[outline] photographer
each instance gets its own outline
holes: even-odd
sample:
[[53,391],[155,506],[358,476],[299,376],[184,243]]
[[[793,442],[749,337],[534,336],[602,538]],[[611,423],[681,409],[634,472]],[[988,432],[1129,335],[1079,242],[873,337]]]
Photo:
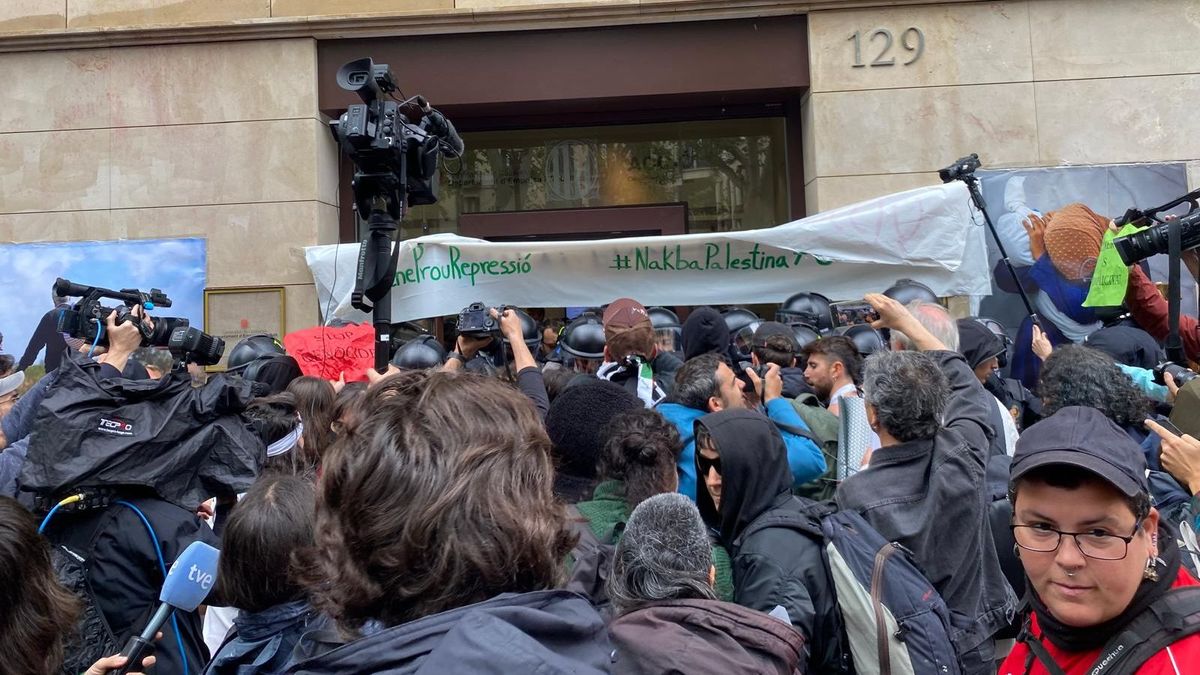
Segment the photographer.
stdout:
[[[505,308],[502,315],[495,307],[488,310],[492,317],[499,320],[501,334],[511,348],[513,360],[512,367],[516,375],[516,384],[519,389],[533,404],[537,410],[539,418],[544,420],[549,409],[549,400],[541,372],[525,341],[521,319],[516,310]],[[441,370],[448,372],[461,370],[484,349],[491,345],[495,338],[491,337],[478,338],[461,334],[457,337],[455,350],[450,353]]]
[[[1133,318],[1141,328],[1158,340],[1165,340],[1169,332],[1169,303],[1139,264],[1131,266],[1125,303]],[[1194,361],[1200,361],[1200,324],[1195,317],[1180,315],[1180,335],[1187,358]],[[1196,249],[1182,252],[1181,259],[1194,278],[1200,281],[1200,252]]]

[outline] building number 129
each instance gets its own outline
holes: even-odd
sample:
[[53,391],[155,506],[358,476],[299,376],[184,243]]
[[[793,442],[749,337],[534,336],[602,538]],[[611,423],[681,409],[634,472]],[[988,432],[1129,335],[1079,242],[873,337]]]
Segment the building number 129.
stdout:
[[[860,68],[868,66],[875,67],[896,66],[896,58],[892,53],[895,41],[893,33],[886,28],[878,28],[868,33],[867,41],[869,48],[881,47],[874,59],[868,64],[863,62],[863,31],[855,31],[847,40],[854,42],[854,61],[851,67]],[[907,29],[901,34],[900,46],[912,57],[902,65],[911,65],[921,58],[925,48],[925,34],[920,28],[914,26]]]

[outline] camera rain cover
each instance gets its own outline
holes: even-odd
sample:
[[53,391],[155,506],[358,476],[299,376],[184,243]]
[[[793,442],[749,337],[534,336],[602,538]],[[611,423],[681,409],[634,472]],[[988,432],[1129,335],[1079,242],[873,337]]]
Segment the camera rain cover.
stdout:
[[20,482],[22,491],[58,500],[82,488],[130,488],[153,491],[159,497],[191,511],[208,498],[245,492],[257,477],[265,457],[265,446],[239,414],[253,398],[252,381],[218,375],[202,388],[192,388],[190,378],[170,374],[159,381],[100,378],[100,366],[79,355],[68,355],[58,370],[57,379],[37,411]]

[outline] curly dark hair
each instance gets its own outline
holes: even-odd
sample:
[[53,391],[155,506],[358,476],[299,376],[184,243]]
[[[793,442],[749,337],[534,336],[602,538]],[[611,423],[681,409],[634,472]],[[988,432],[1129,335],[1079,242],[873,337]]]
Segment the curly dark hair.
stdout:
[[14,675],[41,675],[57,672],[63,664],[65,636],[74,634],[76,620],[81,609],[79,601],[59,583],[51,562],[50,545],[37,531],[36,522],[31,514],[16,501],[7,497],[0,497],[0,580],[0,627],[0,663],[4,663],[4,672]]
[[1077,345],[1067,345],[1058,348],[1047,358],[1041,369],[1038,392],[1043,401],[1045,418],[1063,408],[1073,406],[1084,406],[1098,409],[1122,428],[1132,426],[1139,428],[1152,410],[1152,405],[1136,386],[1128,375],[1123,372],[1109,355],[1094,349]]
[[675,426],[655,411],[643,408],[617,414],[606,426],[602,433],[605,443],[600,456],[599,469],[601,478],[620,480],[625,484],[625,500],[630,512],[646,499],[654,495],[677,490],[677,462],[683,446],[680,436]]
[[520,593],[557,587],[564,579],[564,558],[578,540],[568,528],[565,507],[553,497],[550,443],[533,406],[522,394],[502,382],[475,374],[417,371],[415,377],[388,379],[388,396],[369,395],[374,400],[361,424],[326,457],[318,492],[315,546],[305,554],[302,577],[316,606],[331,614],[343,631],[353,634],[370,619],[394,626],[506,593]]

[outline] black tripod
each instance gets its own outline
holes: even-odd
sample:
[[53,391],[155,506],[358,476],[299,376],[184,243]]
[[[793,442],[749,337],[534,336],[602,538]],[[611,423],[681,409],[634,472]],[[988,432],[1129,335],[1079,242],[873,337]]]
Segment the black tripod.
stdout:
[[981,166],[978,155],[973,154],[959,160],[954,164],[938,172],[944,183],[960,180],[966,185],[970,193],[973,204],[983,215],[986,224],[998,249],[1002,261],[1007,269],[1029,315],[1035,324],[1039,323],[1037,314],[1022,284],[993,223],[988,213],[979,183],[979,179],[974,175],[974,171]]
[[393,246],[399,226],[397,221],[387,210],[386,199],[379,197],[372,200],[368,221],[368,237],[361,243],[356,271],[356,282],[351,301],[355,308],[365,312],[372,312],[375,335],[375,369],[381,373],[386,372],[389,362],[391,334],[391,295],[400,246]]

